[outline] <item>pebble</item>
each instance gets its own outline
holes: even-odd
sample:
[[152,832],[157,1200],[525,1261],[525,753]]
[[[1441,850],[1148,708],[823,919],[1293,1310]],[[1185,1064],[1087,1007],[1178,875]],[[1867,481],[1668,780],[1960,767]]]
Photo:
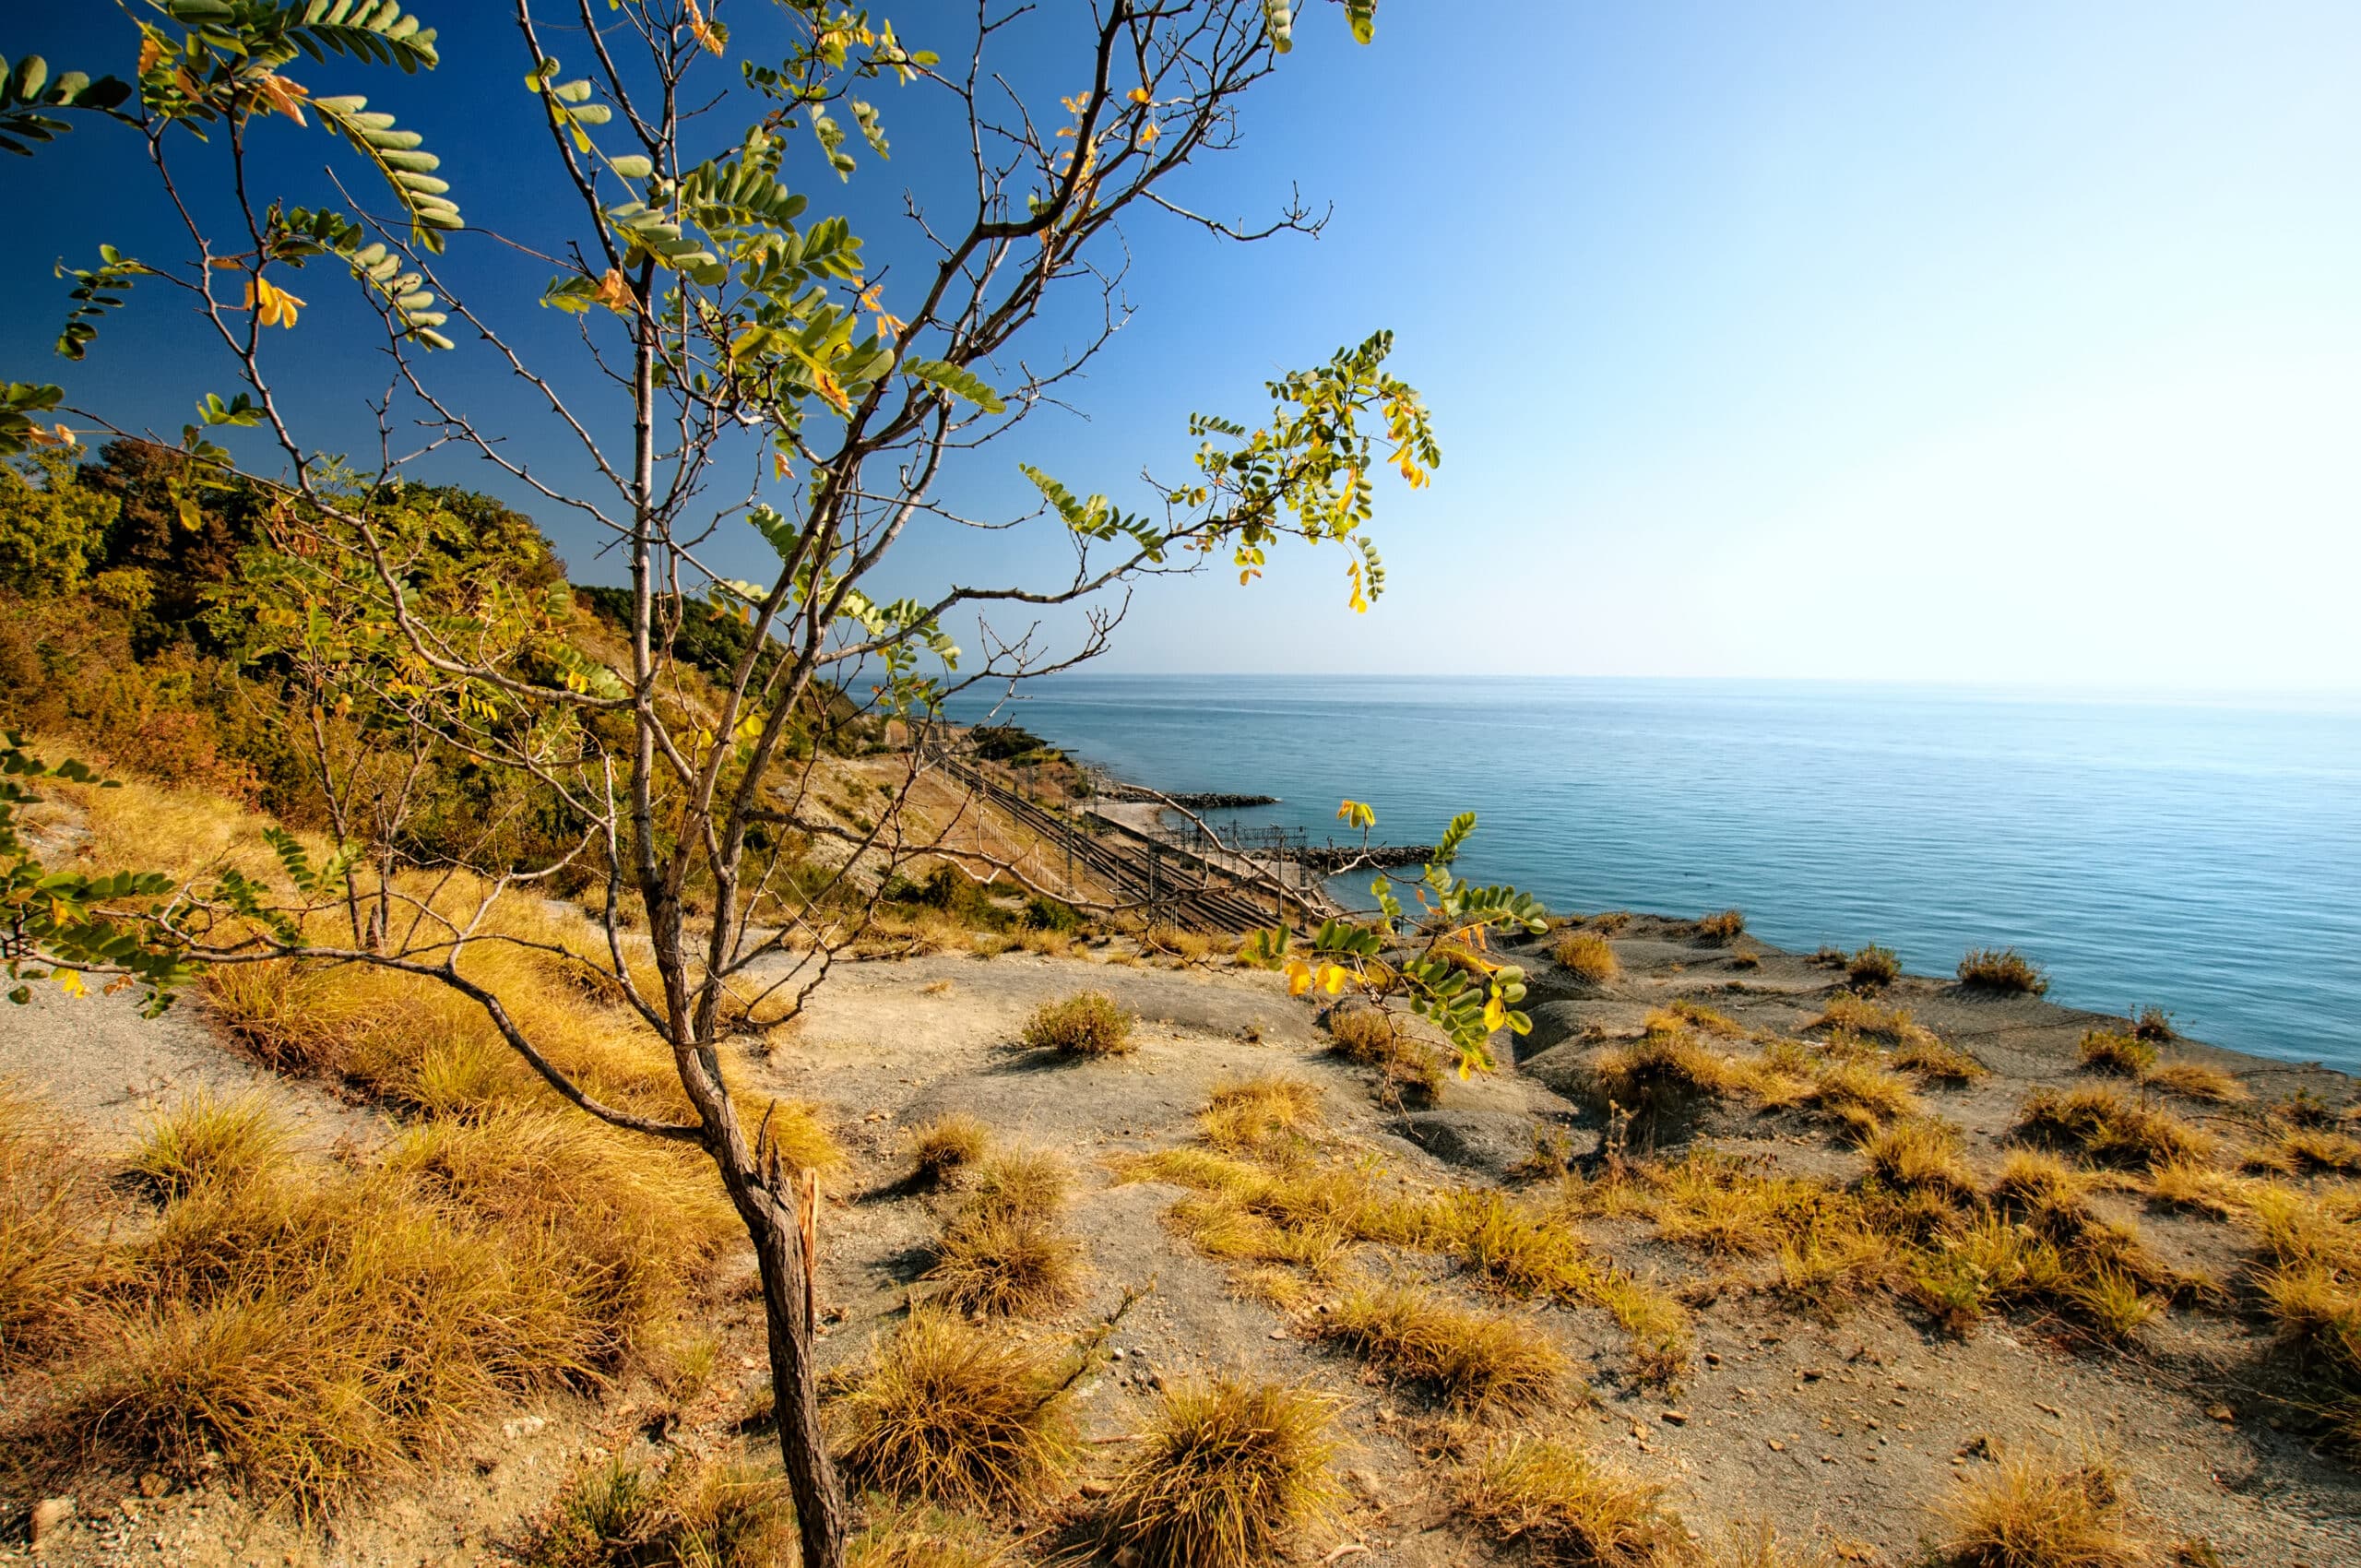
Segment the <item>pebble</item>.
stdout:
[[1662,1421],[1676,1426],[1685,1425],[1690,1419],[1686,1412],[1674,1409],[1666,1409],[1660,1413]]
[[30,1542],[38,1552],[76,1515],[77,1500],[71,1496],[47,1498],[38,1503],[31,1511],[30,1525]]
[[535,1415],[504,1421],[502,1427],[504,1436],[512,1440],[537,1435],[548,1426],[548,1418]]

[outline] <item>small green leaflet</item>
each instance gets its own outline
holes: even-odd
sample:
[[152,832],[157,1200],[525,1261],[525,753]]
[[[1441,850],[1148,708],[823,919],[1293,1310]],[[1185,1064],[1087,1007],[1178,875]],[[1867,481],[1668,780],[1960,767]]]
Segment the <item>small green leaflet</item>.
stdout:
[[1004,403],[995,390],[967,368],[943,361],[915,357],[902,360],[899,369],[913,378],[958,396],[987,412],[995,414],[1004,411]]

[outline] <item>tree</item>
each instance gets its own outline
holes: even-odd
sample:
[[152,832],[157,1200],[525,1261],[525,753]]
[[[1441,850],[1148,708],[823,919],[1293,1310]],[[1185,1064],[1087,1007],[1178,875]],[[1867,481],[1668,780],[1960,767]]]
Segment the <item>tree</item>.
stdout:
[[[1383,586],[1368,525],[1381,469],[1420,487],[1440,454],[1416,391],[1388,371],[1384,332],[1269,384],[1266,415],[1193,419],[1192,469],[1136,512],[1024,464],[1041,505],[1019,517],[962,517],[939,491],[948,459],[1012,441],[1121,324],[1118,223],[1128,216],[1196,225],[1242,243],[1319,227],[1299,205],[1252,229],[1194,214],[1167,193],[1175,173],[1235,143],[1237,105],[1292,44],[1287,0],[1098,0],[1073,19],[1087,76],[1057,105],[1027,103],[999,66],[1045,19],[982,3],[955,60],[904,44],[888,22],[818,1],[656,0],[512,0],[504,27],[547,134],[536,146],[488,148],[504,174],[563,195],[566,214],[523,233],[463,219],[467,181],[346,84],[363,66],[433,71],[441,42],[395,0],[145,0],[132,80],[0,69],[0,150],[25,152],[95,118],[141,137],[184,254],[132,258],[107,245],[75,281],[59,353],[78,361],[132,294],[174,293],[209,325],[227,389],[193,389],[198,416],[174,445],[135,434],[44,383],[0,386],[0,450],[110,434],[151,454],[157,493],[184,519],[225,490],[251,498],[264,546],[246,565],[256,654],[293,671],[314,712],[360,717],[315,747],[327,794],[369,807],[338,813],[325,861],[281,835],[286,886],[86,882],[45,909],[38,864],[2,834],[26,897],[8,956],[12,973],[129,974],[160,996],[185,965],[312,957],[428,975],[468,994],[558,1096],[622,1130],[703,1147],[743,1220],[761,1265],[782,1455],[812,1568],[841,1562],[846,1505],[819,1430],[810,1309],[818,1197],[733,1100],[718,1054],[734,1018],[762,1003],[801,1006],[864,919],[863,875],[910,853],[900,809],[931,761],[923,747],[873,826],[855,830],[808,809],[799,727],[866,686],[872,714],[924,723],[957,691],[1068,667],[1105,647],[1129,580],[1227,562],[1248,583],[1281,539],[1341,547],[1356,610]],[[588,874],[606,911],[601,950],[551,955],[596,971],[670,1048],[692,1117],[670,1122],[604,1104],[552,1062],[465,965],[496,899],[562,874]],[[408,474],[433,452],[471,450],[527,493],[597,527],[629,570],[621,652],[601,658],[574,635],[564,586],[447,572]],[[481,899],[455,911],[388,851],[409,767],[425,748],[540,790],[573,837],[528,864],[481,849]],[[958,125],[945,144],[969,188],[952,207],[911,206],[896,267],[879,269],[847,220],[813,211],[816,193],[889,148],[874,93],[887,87],[942,95]],[[1513,969],[1477,984],[1433,957],[1388,966],[1374,930],[1323,931],[1299,980],[1428,1006],[1476,1053],[1517,994]],[[1070,572],[885,601],[867,587],[919,523],[1052,529],[1072,542]],[[499,365],[572,440],[587,485],[564,487],[451,398],[436,361],[469,354]],[[353,387],[382,386],[379,457],[363,465],[328,456],[279,388],[289,354],[348,364]],[[318,127],[390,201],[270,189],[260,144]],[[461,295],[444,275],[458,245],[503,245],[549,266],[537,296]],[[1470,888],[1434,866],[1438,939],[1538,918],[1507,890]],[[350,279],[381,324],[367,342],[331,335],[303,315],[323,270]],[[729,529],[752,529],[777,556],[761,582],[728,579],[709,556]],[[1102,329],[1063,358],[1040,339],[1052,301],[1093,300]],[[550,309],[576,317],[577,346],[550,360],[522,348],[519,317]],[[1062,647],[989,620],[1076,605],[1082,629]],[[688,679],[684,635],[710,666],[714,612],[746,629],[720,673]],[[842,853],[815,888],[794,849],[830,837]],[[1368,42],[1375,0],[1339,0],[1344,21]],[[978,617],[978,656],[953,644],[953,615]],[[979,871],[1022,878],[1015,867],[968,851]],[[246,430],[242,462],[212,433]]]
[[84,584],[93,560],[102,552],[106,531],[118,511],[113,500],[79,486],[70,455],[49,449],[12,464],[0,462],[0,588],[30,596],[52,596],[71,592]]

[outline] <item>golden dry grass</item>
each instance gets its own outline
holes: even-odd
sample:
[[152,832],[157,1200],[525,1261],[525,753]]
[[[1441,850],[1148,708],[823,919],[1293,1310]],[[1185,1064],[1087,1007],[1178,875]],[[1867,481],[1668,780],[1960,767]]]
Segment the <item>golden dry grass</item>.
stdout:
[[975,1521],[927,1506],[872,1507],[865,1526],[847,1544],[847,1568],[1009,1568],[1012,1561],[1001,1544]]
[[2159,1054],[2155,1045],[2132,1034],[2095,1028],[2084,1032],[2079,1046],[2080,1063],[2085,1069],[2142,1079],[2155,1064]]
[[1107,1503],[1100,1531],[1105,1544],[1139,1568],[1243,1568],[1274,1561],[1298,1532],[1332,1509],[1337,1492],[1327,1470],[1335,1447],[1329,1434],[1333,1402],[1312,1392],[1281,1385],[1223,1380],[1168,1393],[1150,1418]]
[[1583,931],[1563,933],[1549,950],[1554,961],[1579,980],[1594,986],[1606,985],[1619,975],[1620,966],[1606,935],[1596,932]]
[[[631,1341],[637,1299],[601,1281],[589,1289],[559,1237],[462,1208],[400,1169],[343,1169],[281,1162],[257,1173],[204,1179],[168,1203],[153,1232],[128,1251],[126,1299],[57,1415],[62,1428],[118,1452],[193,1475],[207,1450],[216,1451],[259,1497],[308,1510],[344,1500],[387,1473],[443,1452],[508,1396],[534,1387],[599,1380]],[[149,1150],[174,1141],[169,1123],[148,1140]]]
[[775,1466],[682,1453],[661,1470],[619,1456],[595,1461],[571,1477],[524,1544],[523,1558],[528,1568],[639,1568],[650,1564],[678,1564],[684,1568],[771,1568],[794,1550],[795,1526],[789,1490]]
[[924,1311],[913,1314],[891,1339],[874,1346],[867,1360],[848,1378],[827,1411],[839,1462],[854,1483],[895,1497],[988,1513],[1024,1505],[1050,1493],[1075,1455],[1076,1445],[1055,1359],[1045,1349]]
[[2319,1128],[2294,1127],[2284,1129],[2248,1152],[2244,1160],[2248,1170],[2274,1171],[2294,1176],[2323,1172],[2361,1173],[2361,1139],[2338,1132]]
[[991,1129],[979,1118],[965,1112],[948,1112],[911,1130],[909,1143],[915,1165],[915,1178],[925,1182],[940,1182],[957,1170],[972,1166],[983,1159],[991,1146]]
[[1741,909],[1728,909],[1706,916],[1699,921],[1697,928],[1699,936],[1716,943],[1727,943],[1741,934],[1745,928],[1745,918]]
[[1924,1031],[1918,1037],[1904,1040],[1892,1050],[1890,1060],[1896,1068],[1917,1075],[1929,1081],[1953,1086],[1966,1085],[1987,1075],[1989,1070],[1974,1056]]
[[1820,1016],[1811,1022],[1810,1028],[1845,1033],[1894,1045],[1928,1033],[1915,1022],[1909,1009],[1887,1005],[1858,992],[1838,992],[1830,998]]
[[0,1080],[0,1369],[23,1357],[53,1353],[75,1340],[101,1278],[104,1253],[92,1220],[99,1194],[93,1176],[73,1155],[68,1127],[40,1101],[13,1084]]
[[1322,1116],[1319,1090],[1307,1081],[1275,1075],[1216,1084],[1199,1120],[1200,1132],[1208,1145],[1229,1153],[1250,1153],[1283,1146],[1310,1135],[1320,1126]]
[[1957,979],[1964,986],[2005,994],[2043,995],[2049,986],[2043,971],[2012,947],[1997,949],[1984,948],[1973,949],[1964,955],[1956,970]]
[[[1686,1026],[1703,1033],[1731,1039],[1745,1039],[1750,1036],[1748,1029],[1719,1011],[1691,999],[1683,998],[1669,1002],[1661,1013],[1651,1015],[1643,1027],[1653,1031],[1658,1028]],[[1662,1018],[1673,1020],[1670,1026],[1659,1026],[1656,1020]]]
[[1549,1401],[1566,1383],[1571,1370],[1567,1358],[1531,1320],[1511,1314],[1465,1309],[1422,1286],[1360,1286],[1346,1292],[1328,1313],[1314,1320],[1316,1333],[1346,1343],[1392,1378],[1427,1384],[1454,1406],[1481,1410],[1525,1410]]
[[1062,1054],[1095,1058],[1127,1054],[1138,1048],[1133,1035],[1135,1018],[1101,992],[1082,992],[1055,1003],[1042,1004],[1027,1020],[1021,1034],[1024,1043],[1032,1049],[1054,1051]]
[[1873,1135],[1861,1151],[1871,1171],[1889,1185],[1902,1190],[1928,1189],[1944,1195],[1972,1193],[1975,1182],[1962,1157],[1960,1132],[1949,1123],[1932,1120],[1916,1120],[1897,1123]]
[[2142,1075],[2143,1086],[2192,1099],[2218,1104],[2243,1103],[2251,1098],[2245,1086],[2232,1075],[2218,1068],[2192,1063],[2181,1062],[2159,1064]]
[[1069,1301],[1078,1290],[1083,1276],[1080,1244],[1053,1219],[1031,1214],[988,1212],[965,1214],[947,1226],[934,1246],[935,1261],[924,1277],[937,1287],[939,1301],[961,1312],[1000,1315],[1037,1313]]
[[1020,1146],[992,1153],[974,1166],[963,1212],[1055,1218],[1062,1214],[1072,1194],[1074,1170],[1062,1157],[1051,1151]]
[[2176,1160],[2202,1160],[2212,1152],[2213,1139],[2169,1112],[2139,1101],[2114,1088],[2094,1086],[2063,1090],[2037,1088],[2026,1097],[2020,1110],[2020,1126],[2031,1135],[2076,1149],[2094,1162],[2109,1165],[2153,1167]]
[[2161,1560],[2153,1544],[2135,1530],[2123,1481],[2112,1466],[2091,1456],[2073,1461],[2058,1455],[2009,1455],[1990,1469],[1965,1474],[1940,1509],[1950,1528],[1942,1560],[1954,1568],[2148,1568]]
[[1858,949],[1845,958],[1844,965],[1849,982],[1857,989],[1868,990],[1893,983],[1902,974],[1899,957],[1893,950],[1870,943]]
[[1663,1488],[1629,1476],[1598,1461],[1571,1440],[1523,1437],[1501,1443],[1485,1454],[1461,1477],[1460,1503],[1472,1522],[1500,1539],[1524,1547],[1535,1562],[1551,1568],[1674,1568],[1694,1551],[1688,1532],[1665,1504]]
[[1348,1004],[1331,1009],[1326,1020],[1335,1051],[1348,1060],[1380,1068],[1383,1087],[1393,1095],[1430,1102],[1439,1096],[1442,1084],[1442,1069],[1434,1050],[1417,1039],[1383,1009],[1369,1004]]

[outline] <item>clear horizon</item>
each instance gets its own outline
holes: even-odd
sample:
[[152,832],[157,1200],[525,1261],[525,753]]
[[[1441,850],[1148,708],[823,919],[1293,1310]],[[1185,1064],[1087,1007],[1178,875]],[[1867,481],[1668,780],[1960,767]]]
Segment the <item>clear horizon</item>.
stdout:
[[[1165,220],[1131,225],[1133,320],[1079,390],[1086,419],[1046,420],[947,481],[955,503],[1004,516],[1029,496],[1017,459],[1140,505],[1139,471],[1184,469],[1190,410],[1254,413],[1264,379],[1384,327],[1435,413],[1446,457],[1430,492],[1382,491],[1377,528],[1391,591],[1366,617],[1348,612],[1337,552],[1283,552],[1251,590],[1221,574],[1144,584],[1106,671],[1375,671],[1876,681],[2200,692],[2361,690],[2349,587],[2361,569],[2361,208],[2352,174],[2361,164],[2361,9],[2320,4],[1898,11],[1855,4],[1782,11],[1690,4],[1625,12],[1532,3],[1488,7],[1480,35],[1455,6],[1388,5],[1369,50],[1318,24],[1246,107],[1244,151],[1209,163],[1188,196],[1224,218],[1268,213],[1295,184],[1336,212],[1323,239],[1228,247]],[[132,140],[90,125],[36,159],[7,160],[21,209],[56,215],[0,238],[11,379],[61,379],[74,397],[176,431],[195,393],[230,382],[155,290],[131,303],[152,350],[119,320],[80,367],[48,353],[66,303],[53,264],[86,265],[99,241],[163,249],[165,231],[98,232],[76,219],[84,183],[143,177]],[[307,65],[319,88],[358,80],[424,131],[466,211],[524,220],[517,185],[472,153],[533,119],[513,35],[481,13],[421,2],[445,38],[439,97],[387,75]],[[897,155],[843,185],[806,168],[816,211],[849,211],[884,255],[902,190],[929,191],[947,171],[926,151],[939,117],[916,88],[881,96]],[[890,587],[1053,570],[1062,540],[1017,547],[943,529],[920,540]],[[126,71],[119,17],[25,16],[17,42],[63,68]],[[585,581],[614,578],[589,539],[477,463],[431,469],[534,512]],[[362,388],[305,383],[320,446],[370,445]],[[539,285],[484,260],[470,279],[551,346]],[[895,7],[903,36],[958,46],[956,6]],[[476,406],[515,398],[504,374],[456,354],[452,369]],[[1071,75],[1062,34],[1025,58],[1044,91]],[[306,326],[331,327],[347,287],[320,276]],[[723,569],[756,566],[763,548],[744,530]],[[559,451],[519,415],[518,451]],[[291,156],[329,158],[317,132]]]

